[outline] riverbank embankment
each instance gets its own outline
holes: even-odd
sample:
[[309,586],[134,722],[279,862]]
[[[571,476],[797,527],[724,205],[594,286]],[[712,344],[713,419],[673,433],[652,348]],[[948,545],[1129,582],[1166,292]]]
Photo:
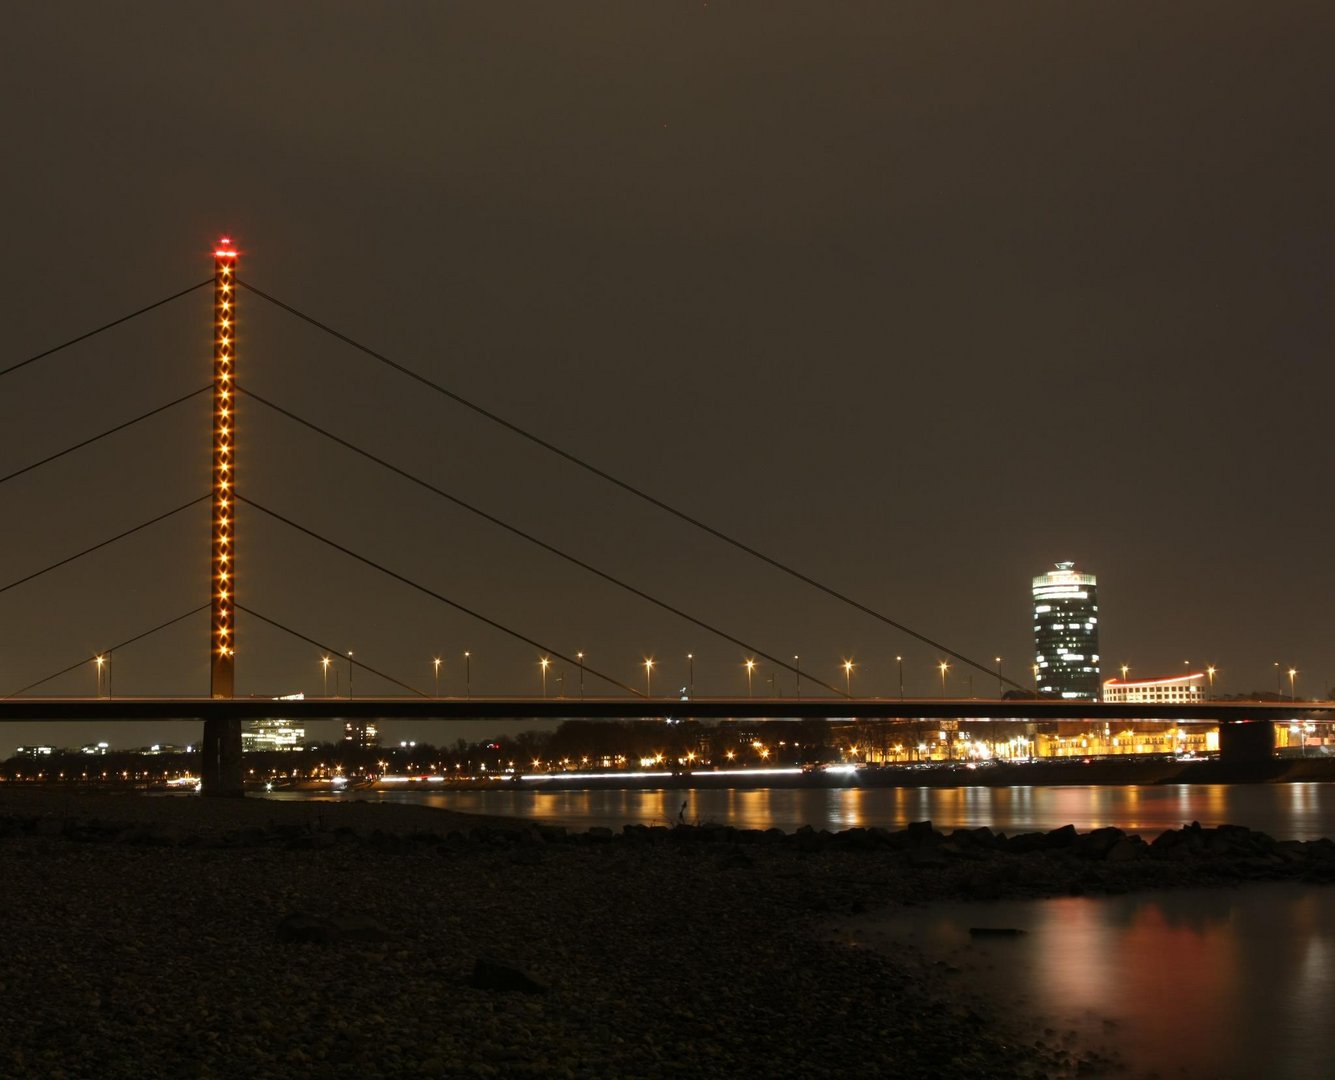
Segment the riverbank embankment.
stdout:
[[1324,881],[1335,877],[1335,843],[1279,843],[1246,830],[1185,828],[1145,842],[1112,829],[1077,835],[1074,828],[1007,839],[983,829],[945,835],[922,822],[900,831],[854,829],[838,834],[699,827],[566,830],[411,806],[21,793],[0,795],[0,896],[6,913],[0,981],[14,1004],[0,1019],[0,1070],[11,1075],[117,1076],[230,1075],[343,1076],[975,1076],[1074,1075],[1099,1063],[1016,1038],[1006,1019],[948,984],[918,955],[886,956],[833,940],[821,929],[831,916],[945,898],[1097,893],[1280,877]]

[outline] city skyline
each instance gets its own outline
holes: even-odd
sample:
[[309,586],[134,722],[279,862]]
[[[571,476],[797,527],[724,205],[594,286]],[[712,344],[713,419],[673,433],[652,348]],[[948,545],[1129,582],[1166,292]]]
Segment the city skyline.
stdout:
[[[422,15],[420,24],[331,14],[339,80],[257,20],[243,80],[186,107],[178,90],[212,67],[203,44],[170,51],[147,11],[68,24],[38,10],[16,15],[19,36],[69,52],[68,75],[54,83],[19,57],[8,76],[41,100],[14,118],[18,156],[57,167],[4,178],[9,203],[27,208],[10,231],[4,366],[208,275],[216,236],[235,235],[247,278],[444,384],[937,639],[1026,683],[1030,639],[1023,582],[1059,556],[1099,569],[1105,673],[1172,674],[1185,660],[1218,666],[1221,693],[1270,689],[1275,662],[1299,670],[1299,695],[1335,684],[1326,624],[1333,573],[1320,545],[1334,513],[1324,499],[1323,405],[1333,387],[1326,366],[1330,149],[1309,140],[1331,77],[1301,19],[1234,6],[1231,19],[1160,15],[1161,54],[1138,49],[1135,25],[1052,7],[1044,30],[999,12],[972,26],[894,12],[774,15],[763,56],[738,12],[603,14],[608,50],[556,16],[522,29],[486,12]],[[901,655],[910,692],[932,693],[941,656],[758,567],[401,385],[246,297],[241,375],[266,396],[784,657],[838,686],[850,658],[854,693],[893,696]],[[247,402],[239,483],[340,540],[631,681],[652,656],[656,691],[693,673],[702,691],[743,692],[745,655],[493,534]],[[434,657],[452,687],[470,650],[474,691],[537,689],[539,658],[243,513],[244,595],[259,609],[432,692]],[[207,599],[208,520],[202,510],[0,599],[0,693],[94,653]],[[7,473],[206,382],[211,355],[208,302],[201,294],[8,378],[0,399],[0,470]],[[209,421],[202,400],[0,489],[11,527],[0,541],[5,582],[207,490]],[[112,658],[116,692],[205,692],[207,616]],[[237,693],[320,692],[319,651],[242,617]],[[116,115],[152,118],[115,143],[83,105],[94,92]],[[350,45],[366,32],[419,81],[419,95]],[[554,42],[581,55],[614,96],[545,58]],[[766,55],[806,55],[815,19],[825,45],[803,65],[775,71]],[[363,107],[334,124],[325,106],[354,88]],[[78,694],[96,686],[91,666],[49,689]],[[499,83],[485,56],[511,55],[521,76]],[[227,168],[220,169],[212,111],[227,118]],[[144,73],[136,85],[112,77],[123,63]],[[694,82],[682,81],[675,57],[694,59]],[[125,35],[114,62],[100,44]]]

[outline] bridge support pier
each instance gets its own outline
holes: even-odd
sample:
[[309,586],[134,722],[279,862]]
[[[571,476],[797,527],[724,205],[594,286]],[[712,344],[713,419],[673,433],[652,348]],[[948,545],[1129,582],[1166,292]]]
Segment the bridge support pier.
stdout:
[[1252,763],[1270,761],[1274,756],[1274,722],[1270,720],[1246,720],[1248,721],[1221,722],[1219,727],[1220,761],[1228,763]]
[[243,793],[241,722],[239,718],[224,717],[205,719],[201,749],[201,790],[203,795],[219,797],[241,797]]

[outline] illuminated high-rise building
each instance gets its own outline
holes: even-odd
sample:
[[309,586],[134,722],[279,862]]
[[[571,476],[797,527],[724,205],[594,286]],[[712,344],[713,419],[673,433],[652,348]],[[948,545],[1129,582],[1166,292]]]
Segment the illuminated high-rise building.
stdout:
[[1074,562],[1059,562],[1053,571],[1033,577],[1033,615],[1038,691],[1068,699],[1098,700],[1100,687],[1099,662],[1097,584],[1094,574],[1076,572]]

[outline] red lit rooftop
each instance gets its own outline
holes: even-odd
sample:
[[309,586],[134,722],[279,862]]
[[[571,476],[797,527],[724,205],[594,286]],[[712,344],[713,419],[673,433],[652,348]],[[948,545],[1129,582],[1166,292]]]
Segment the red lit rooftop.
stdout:
[[1116,678],[1112,678],[1105,681],[1105,686],[1119,685],[1143,687],[1147,686],[1180,684],[1195,680],[1206,678],[1206,673],[1190,673],[1186,675],[1146,679],[1127,680],[1123,681]]

